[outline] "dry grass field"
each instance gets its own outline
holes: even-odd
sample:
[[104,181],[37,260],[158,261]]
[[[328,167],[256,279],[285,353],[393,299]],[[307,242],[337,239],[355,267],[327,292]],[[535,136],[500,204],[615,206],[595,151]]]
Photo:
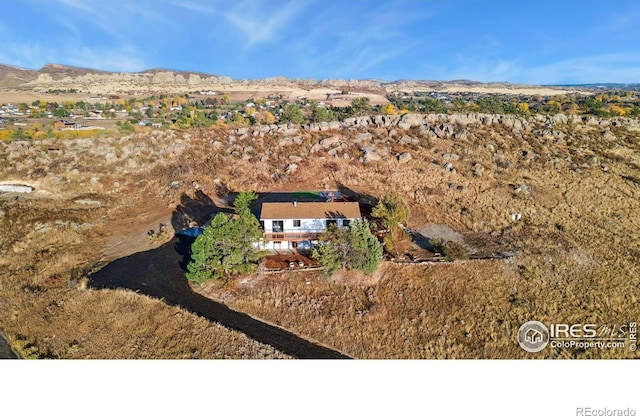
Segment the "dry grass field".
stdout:
[[[226,202],[228,193],[252,188],[256,192],[336,188],[351,192],[362,200],[374,201],[392,187],[412,206],[408,227],[417,231],[431,225],[445,226],[462,235],[471,251],[514,251],[510,260],[463,260],[450,263],[417,265],[384,264],[372,277],[344,271],[329,280],[311,272],[252,276],[193,288],[237,310],[248,313],[357,358],[635,358],[638,353],[625,350],[546,350],[534,355],[521,350],[516,341],[517,328],[528,320],[563,323],[625,324],[639,319],[640,282],[640,133],[636,120],[569,123],[530,119],[519,129],[500,123],[449,123],[456,133],[445,138],[432,134],[439,122],[420,127],[354,126],[332,131],[296,130],[292,141],[290,132],[220,127],[205,130],[145,132],[130,136],[0,143],[0,181],[35,185],[32,195],[0,195],[0,325],[12,344],[23,356],[48,358],[284,358],[283,353],[156,299],[128,291],[87,289],[85,277],[95,263],[156,247],[163,241],[150,241],[145,234],[161,220],[178,227],[198,218],[190,206]],[[367,161],[358,142],[365,131],[371,134],[368,145],[376,147],[380,160]],[[340,145],[311,150],[321,139],[340,134]],[[396,156],[407,151],[412,157],[407,163],[399,163]]]

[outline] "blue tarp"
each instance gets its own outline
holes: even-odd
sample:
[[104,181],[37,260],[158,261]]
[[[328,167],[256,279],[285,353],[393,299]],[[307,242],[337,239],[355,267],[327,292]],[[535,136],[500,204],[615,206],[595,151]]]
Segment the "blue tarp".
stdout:
[[196,238],[204,232],[204,228],[200,227],[194,227],[185,229],[182,230],[177,232],[178,235],[181,235]]

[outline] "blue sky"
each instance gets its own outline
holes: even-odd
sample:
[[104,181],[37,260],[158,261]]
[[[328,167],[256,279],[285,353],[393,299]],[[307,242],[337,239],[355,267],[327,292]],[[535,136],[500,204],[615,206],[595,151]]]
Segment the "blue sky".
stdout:
[[248,79],[278,76],[307,79],[347,78],[392,80],[405,79],[436,80],[468,79],[485,82],[498,81],[539,84],[618,82],[640,82],[640,3],[636,0],[599,1],[595,0],[504,0],[500,1],[444,0],[247,0],[243,1],[187,0],[19,0],[0,0],[0,63],[36,69],[49,62],[121,72],[142,70],[156,67],[180,70],[188,70]]

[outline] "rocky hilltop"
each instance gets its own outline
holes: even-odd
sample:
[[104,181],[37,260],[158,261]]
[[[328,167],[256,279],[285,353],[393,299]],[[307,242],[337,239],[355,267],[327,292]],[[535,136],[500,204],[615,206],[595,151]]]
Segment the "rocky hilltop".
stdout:
[[[243,276],[224,284],[199,287],[200,294],[224,300],[225,307],[277,325],[355,358],[381,359],[488,358],[532,358],[514,340],[523,321],[539,315],[555,323],[568,318],[577,322],[631,322],[637,319],[640,243],[640,124],[637,118],[578,115],[411,114],[377,115],[304,125],[223,125],[202,129],[150,129],[133,134],[0,142],[0,183],[33,186],[31,194],[0,194],[0,321],[8,338],[22,356],[49,358],[229,358],[283,357],[273,348],[158,300],[186,288],[186,279],[163,283],[158,292],[146,278],[116,290],[86,290],[85,272],[119,257],[136,264],[135,251],[148,252],[169,240],[150,239],[148,231],[169,223],[173,232],[207,219],[212,210],[226,210],[234,192],[249,189],[262,193],[336,189],[351,193],[361,204],[370,204],[393,188],[410,206],[411,216],[406,225],[412,240],[400,240],[394,255],[372,277],[341,271],[330,284],[320,275],[287,271],[286,276]],[[545,349],[540,358],[638,358],[630,348]],[[436,238],[462,242],[474,259],[418,264],[415,259],[433,258],[429,247]],[[122,275],[136,276],[134,266]],[[512,253],[499,259],[493,253]]]
[[467,91],[554,95],[578,89],[578,87],[567,88],[534,86],[504,83],[490,83],[486,84],[467,80],[441,81],[402,80],[394,81],[346,79],[291,79],[283,77],[274,77],[259,79],[234,79],[228,76],[224,76],[185,71],[175,71],[156,68],[139,72],[111,72],[53,64],[48,64],[38,70],[33,70],[4,65],[0,65],[0,88],[28,91],[38,91],[56,89],[66,90],[73,89],[90,94],[126,93],[130,94],[153,93],[184,93],[196,90],[228,90],[267,91],[275,90],[302,91],[327,89],[336,90],[347,89],[354,91],[384,94],[393,91]]

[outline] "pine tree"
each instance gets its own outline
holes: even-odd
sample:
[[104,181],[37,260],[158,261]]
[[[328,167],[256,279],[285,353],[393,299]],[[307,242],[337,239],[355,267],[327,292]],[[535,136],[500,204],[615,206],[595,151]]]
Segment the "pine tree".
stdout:
[[381,219],[383,226],[390,229],[399,224],[407,221],[409,217],[410,213],[408,205],[404,201],[394,190],[389,190],[372,210],[372,216]]
[[258,220],[251,212],[250,207],[257,197],[254,192],[248,191],[239,194],[234,203],[237,217],[232,220],[227,214],[219,213],[215,216],[211,223],[195,241],[192,245],[191,261],[188,265],[187,279],[199,283],[219,278],[225,275],[246,274],[255,271],[257,263],[265,254],[254,245],[262,234]]
[[349,227],[348,239],[350,248],[348,255],[349,268],[361,270],[366,274],[371,274],[376,270],[380,263],[383,252],[382,246],[378,239],[371,233],[368,222],[357,220],[351,223]]
[[319,245],[313,250],[312,255],[325,269],[325,274],[330,276],[341,267],[360,270],[367,274],[373,273],[379,265],[382,258],[383,249],[381,244],[376,237],[371,234],[368,222],[359,220],[355,220],[350,223],[348,230],[331,227],[323,235]]
[[322,242],[314,248],[312,252],[312,255],[324,269],[325,275],[329,276],[333,275],[336,271],[342,267],[342,259],[335,244],[326,242]]

